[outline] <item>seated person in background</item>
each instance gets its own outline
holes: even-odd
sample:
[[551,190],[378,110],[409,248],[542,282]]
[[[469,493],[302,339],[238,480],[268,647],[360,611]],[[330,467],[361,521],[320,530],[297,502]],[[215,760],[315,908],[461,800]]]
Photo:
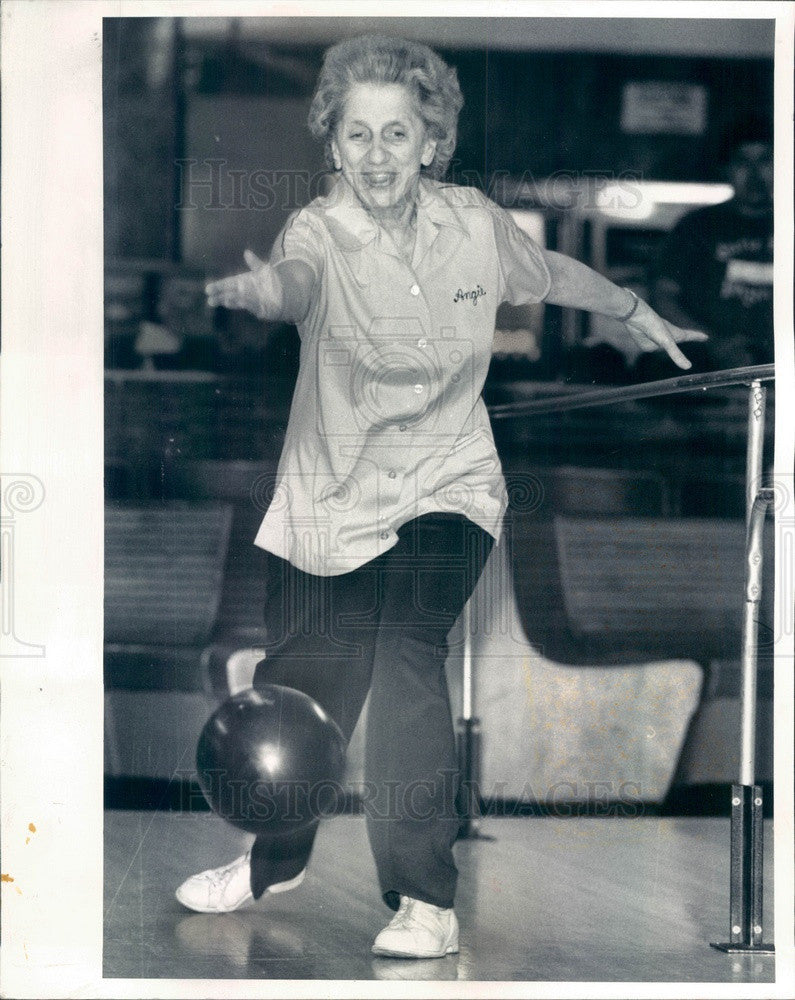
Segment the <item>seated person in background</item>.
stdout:
[[[692,371],[711,371],[772,362],[774,358],[773,323],[773,152],[771,123],[767,119],[753,118],[739,122],[724,139],[721,158],[735,194],[729,201],[695,210],[683,217],[666,238],[652,276],[652,302],[659,313],[672,323],[709,333],[709,341],[691,346]],[[661,350],[640,357],[632,374],[637,381],[673,377],[678,371]]]

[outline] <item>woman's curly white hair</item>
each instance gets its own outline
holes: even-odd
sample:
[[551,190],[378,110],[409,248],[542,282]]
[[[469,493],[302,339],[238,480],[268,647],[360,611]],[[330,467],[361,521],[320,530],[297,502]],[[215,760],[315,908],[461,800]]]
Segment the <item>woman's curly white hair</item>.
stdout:
[[449,66],[431,49],[423,44],[383,35],[364,35],[340,42],[327,50],[310,109],[308,121],[312,134],[325,144],[326,162],[332,167],[331,143],[349,88],[356,83],[398,84],[407,88],[414,98],[429,137],[437,143],[434,159],[422,172],[435,179],[443,177],[451,159],[456,145],[458,117],[463,101],[455,69]]

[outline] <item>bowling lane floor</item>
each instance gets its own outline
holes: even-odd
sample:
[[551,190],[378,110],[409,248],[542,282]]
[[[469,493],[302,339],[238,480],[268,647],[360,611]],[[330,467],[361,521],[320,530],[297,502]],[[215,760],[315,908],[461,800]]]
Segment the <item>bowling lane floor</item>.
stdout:
[[[456,909],[461,927],[461,954],[436,960],[393,960],[370,955],[371,940],[392,915],[380,899],[362,817],[343,816],[324,821],[306,880],[297,890],[255,902],[229,915],[189,913],[174,899],[173,890],[188,874],[229,861],[245,849],[250,839],[209,813],[107,811],[105,823],[104,976],[136,979],[367,980],[478,980],[618,982],[774,983],[775,965],[773,957],[730,956],[709,948],[709,942],[726,940],[728,928],[729,820],[716,818],[499,818],[484,820],[480,830],[495,839],[461,841],[454,847],[460,874]],[[765,938],[772,939],[772,827],[766,824]]]

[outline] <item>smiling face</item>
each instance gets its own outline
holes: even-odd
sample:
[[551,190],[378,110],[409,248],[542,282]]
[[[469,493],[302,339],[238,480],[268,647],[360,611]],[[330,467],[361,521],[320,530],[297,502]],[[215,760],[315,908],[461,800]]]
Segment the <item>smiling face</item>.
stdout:
[[400,84],[357,83],[349,91],[331,145],[335,165],[351,185],[364,205],[376,215],[398,213],[416,199],[421,166],[431,165],[437,144],[429,139],[410,92]]

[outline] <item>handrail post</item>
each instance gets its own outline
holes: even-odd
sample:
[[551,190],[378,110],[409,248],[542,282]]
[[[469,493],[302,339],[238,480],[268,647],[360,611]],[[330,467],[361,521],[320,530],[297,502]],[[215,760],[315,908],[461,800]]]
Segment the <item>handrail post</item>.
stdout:
[[472,715],[472,705],[473,701],[472,694],[473,681],[472,672],[472,647],[471,624],[471,612],[469,600],[464,607],[462,625],[464,633],[463,668],[462,715],[464,719],[470,719]]
[[762,588],[763,548],[763,532],[767,509],[773,498],[773,491],[761,489],[754,500],[746,534],[746,560],[744,609],[742,627],[741,732],[740,765],[738,779],[740,785],[753,785],[755,778],[756,705],[758,646],[758,617]]
[[739,779],[732,787],[730,881],[730,942],[711,944],[717,949],[731,953],[773,954],[773,945],[763,943],[763,794],[761,786],[755,784],[755,761],[758,648],[758,611],[762,594],[763,540],[765,516],[774,499],[773,489],[761,488],[766,396],[766,391],[758,379],[750,383],[748,407],[748,432],[746,466],[746,552],[744,603],[742,626],[741,729]]
[[750,523],[757,493],[760,488],[763,464],[763,454],[767,389],[757,379],[750,383],[748,403],[745,495],[746,501],[746,528]]
[[460,787],[459,804],[459,839],[494,839],[481,834],[477,820],[479,813],[480,769],[480,719],[473,715],[473,674],[471,599],[465,604],[462,615],[463,646],[462,693],[462,715],[459,719],[458,746],[458,762]]
[[762,586],[762,566],[763,562],[762,535],[768,500],[766,494],[770,492],[761,489],[765,420],[766,390],[757,379],[750,384],[748,400],[748,425],[746,467],[746,552],[745,597],[742,630],[741,744],[739,784],[749,786],[754,784],[755,770],[756,684],[757,666],[757,615]]

